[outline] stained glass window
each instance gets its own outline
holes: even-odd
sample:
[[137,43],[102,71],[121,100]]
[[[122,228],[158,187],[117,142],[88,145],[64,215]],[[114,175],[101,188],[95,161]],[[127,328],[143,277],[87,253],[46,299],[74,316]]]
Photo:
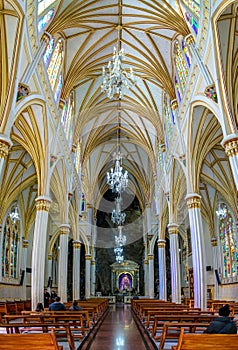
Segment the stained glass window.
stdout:
[[51,87],[54,94],[54,96],[56,103],[58,102],[63,82],[62,70],[63,70],[64,49],[63,48],[64,44],[62,39],[58,40],[55,44],[55,42],[53,38],[49,43],[47,47],[43,57],[45,64],[47,67],[47,71]]
[[160,142],[158,145],[158,162],[161,170],[162,168],[163,170],[163,148]]
[[73,92],[71,92],[69,97],[66,102],[64,106],[62,114],[61,121],[63,125],[66,137],[69,142],[70,145],[72,141],[73,130],[73,126],[74,108],[74,96]]
[[237,237],[237,231],[232,211],[224,204],[223,207],[222,215],[219,216],[219,232],[222,252],[223,258],[223,277],[226,278],[230,277],[234,277],[238,275],[238,260]]
[[40,15],[44,12],[50,7],[54,7],[53,4],[58,2],[58,0],[57,1],[55,0],[38,0],[38,16]]
[[81,152],[81,144],[82,143],[78,142],[75,154],[74,161],[75,168],[77,172],[78,174],[80,170]]
[[191,62],[191,55],[189,49],[184,42],[180,47],[180,44],[177,40],[174,45],[174,54],[175,74],[175,86],[177,94],[178,100],[181,101],[183,93],[185,89],[187,80],[189,73],[189,69]]
[[185,15],[186,19],[189,23],[196,35],[198,34],[199,23],[200,15],[200,0],[182,0],[182,4],[184,5]]
[[173,131],[173,117],[170,105],[170,99],[169,99],[167,94],[165,93],[164,92],[163,98],[164,116],[164,122],[165,120],[164,126],[166,138],[166,142],[167,148],[168,148],[170,140],[171,140]]
[[184,39],[182,42],[182,49],[184,53],[187,63],[188,67],[190,67],[191,66],[192,58],[189,48]]
[[48,66],[50,59],[54,49],[54,44],[55,42],[53,37],[48,44],[45,51],[43,58],[45,65]]
[[20,229],[20,223],[17,209],[14,207],[7,217],[3,231],[2,252],[2,277],[13,278],[17,278],[17,274],[18,252],[19,245]]
[[38,21],[38,32],[41,32],[49,23],[53,17],[53,16],[55,12],[53,9],[50,9],[47,13],[42,16]]

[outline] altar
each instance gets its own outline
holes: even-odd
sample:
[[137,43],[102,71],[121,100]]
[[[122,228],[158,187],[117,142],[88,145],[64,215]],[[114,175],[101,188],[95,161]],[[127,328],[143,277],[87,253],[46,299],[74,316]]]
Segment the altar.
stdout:
[[135,262],[130,260],[126,260],[121,263],[116,262],[111,265],[111,289],[113,292],[113,294],[118,295],[118,297],[124,300],[124,296],[132,296],[139,292],[139,265]]

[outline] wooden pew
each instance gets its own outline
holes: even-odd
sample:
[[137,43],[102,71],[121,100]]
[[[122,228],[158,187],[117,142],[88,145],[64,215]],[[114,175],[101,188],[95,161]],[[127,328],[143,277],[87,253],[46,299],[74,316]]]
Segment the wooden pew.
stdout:
[[204,323],[209,323],[214,319],[214,315],[201,315],[193,314],[195,315],[188,314],[185,314],[181,315],[155,315],[154,320],[152,331],[152,338],[155,340],[159,339],[159,336],[157,336],[157,332],[162,331],[164,323],[167,322],[176,322],[180,323],[184,322],[199,323],[197,322]]
[[160,340],[159,349],[162,350],[164,349],[164,344],[165,346],[166,339],[179,339],[181,330],[183,328],[186,332],[190,333],[203,332],[209,325],[209,323],[196,323],[188,322],[190,323],[182,322],[183,323],[175,322],[168,322],[164,323],[162,332],[159,338],[158,339]]
[[220,350],[238,350],[238,334],[189,334],[191,333],[185,334],[183,329],[181,329],[180,337],[179,338],[178,345],[172,347],[172,350],[209,350],[213,349]]
[[154,317],[157,315],[213,315],[213,317],[215,317],[215,313],[212,311],[203,311],[194,309],[190,309],[186,310],[166,310],[168,311],[162,310],[148,310],[147,314],[144,321],[145,327],[149,330],[150,330],[154,321]]
[[33,350],[31,349],[38,350],[58,350],[60,349],[57,343],[55,335],[53,331],[51,333],[33,334],[0,334],[0,350]]
[[24,323],[19,322],[15,323],[9,323],[11,324],[0,323],[0,328],[5,328],[7,333],[14,334],[24,334],[41,333],[39,332],[46,333],[51,332],[51,330],[54,330],[55,336],[57,339],[60,338],[67,338],[69,346],[71,350],[75,350],[74,338],[71,332],[71,324],[67,323],[61,323],[63,324],[55,323]]

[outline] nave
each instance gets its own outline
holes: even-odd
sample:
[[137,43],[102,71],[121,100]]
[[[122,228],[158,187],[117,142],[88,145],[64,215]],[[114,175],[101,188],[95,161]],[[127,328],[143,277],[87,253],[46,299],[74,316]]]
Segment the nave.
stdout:
[[118,303],[118,304],[111,306],[109,311],[107,315],[93,340],[88,349],[93,350],[98,350],[102,349],[107,350],[127,350],[131,349],[142,350],[148,349],[145,344],[141,334],[138,329],[135,321],[132,315],[131,306],[123,304]]

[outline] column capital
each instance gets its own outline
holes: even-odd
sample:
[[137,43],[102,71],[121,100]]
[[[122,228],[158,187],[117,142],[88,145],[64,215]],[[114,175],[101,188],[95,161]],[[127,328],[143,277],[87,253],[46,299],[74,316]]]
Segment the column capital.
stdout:
[[148,260],[146,258],[144,261],[145,266],[146,265],[148,264]]
[[61,235],[65,235],[69,234],[70,229],[70,225],[68,224],[61,224],[60,227],[60,233]]
[[225,154],[226,153],[228,157],[232,157],[236,155],[238,155],[238,134],[231,134],[227,136],[222,140],[222,143],[221,143],[225,150]]
[[91,263],[91,265],[96,265],[96,261],[94,260],[92,260]]
[[85,254],[85,260],[91,260],[92,259],[91,255],[87,254],[86,256]]
[[48,254],[48,261],[52,260],[52,254]]
[[195,40],[192,34],[191,33],[184,38],[184,39],[187,45],[195,44]]
[[164,240],[158,240],[157,244],[158,248],[165,248],[166,244],[166,241]]
[[215,237],[211,239],[211,243],[213,247],[216,247],[218,244],[217,237],[216,239]]
[[7,138],[0,134],[0,158],[5,159],[7,158],[10,147],[11,149],[12,144],[11,140]]
[[73,241],[73,248],[76,249],[80,249],[81,247],[81,242],[79,241]]
[[178,104],[177,99],[173,99],[175,100],[172,100],[170,104],[171,106],[171,108],[172,110],[176,110],[178,108]]
[[148,260],[154,260],[154,255],[153,254],[149,254],[148,256]]
[[201,196],[199,194],[195,193],[189,193],[185,198],[185,199],[187,202],[188,209],[196,208],[200,208],[201,202]]
[[28,248],[29,242],[29,241],[24,239],[22,242],[22,248]]
[[48,197],[44,196],[40,196],[38,197],[37,197],[35,201],[36,201],[36,210],[39,211],[44,211],[49,212],[50,206],[52,202],[52,200]]
[[151,202],[146,202],[145,207],[147,208],[151,208]]
[[46,42],[48,45],[48,43],[52,38],[51,34],[46,31],[45,31],[42,37],[42,40]]
[[167,225],[169,234],[178,234],[178,226],[179,228],[178,224],[174,223],[171,223]]
[[93,204],[87,203],[86,206],[87,209],[92,209],[93,206],[91,205]]

